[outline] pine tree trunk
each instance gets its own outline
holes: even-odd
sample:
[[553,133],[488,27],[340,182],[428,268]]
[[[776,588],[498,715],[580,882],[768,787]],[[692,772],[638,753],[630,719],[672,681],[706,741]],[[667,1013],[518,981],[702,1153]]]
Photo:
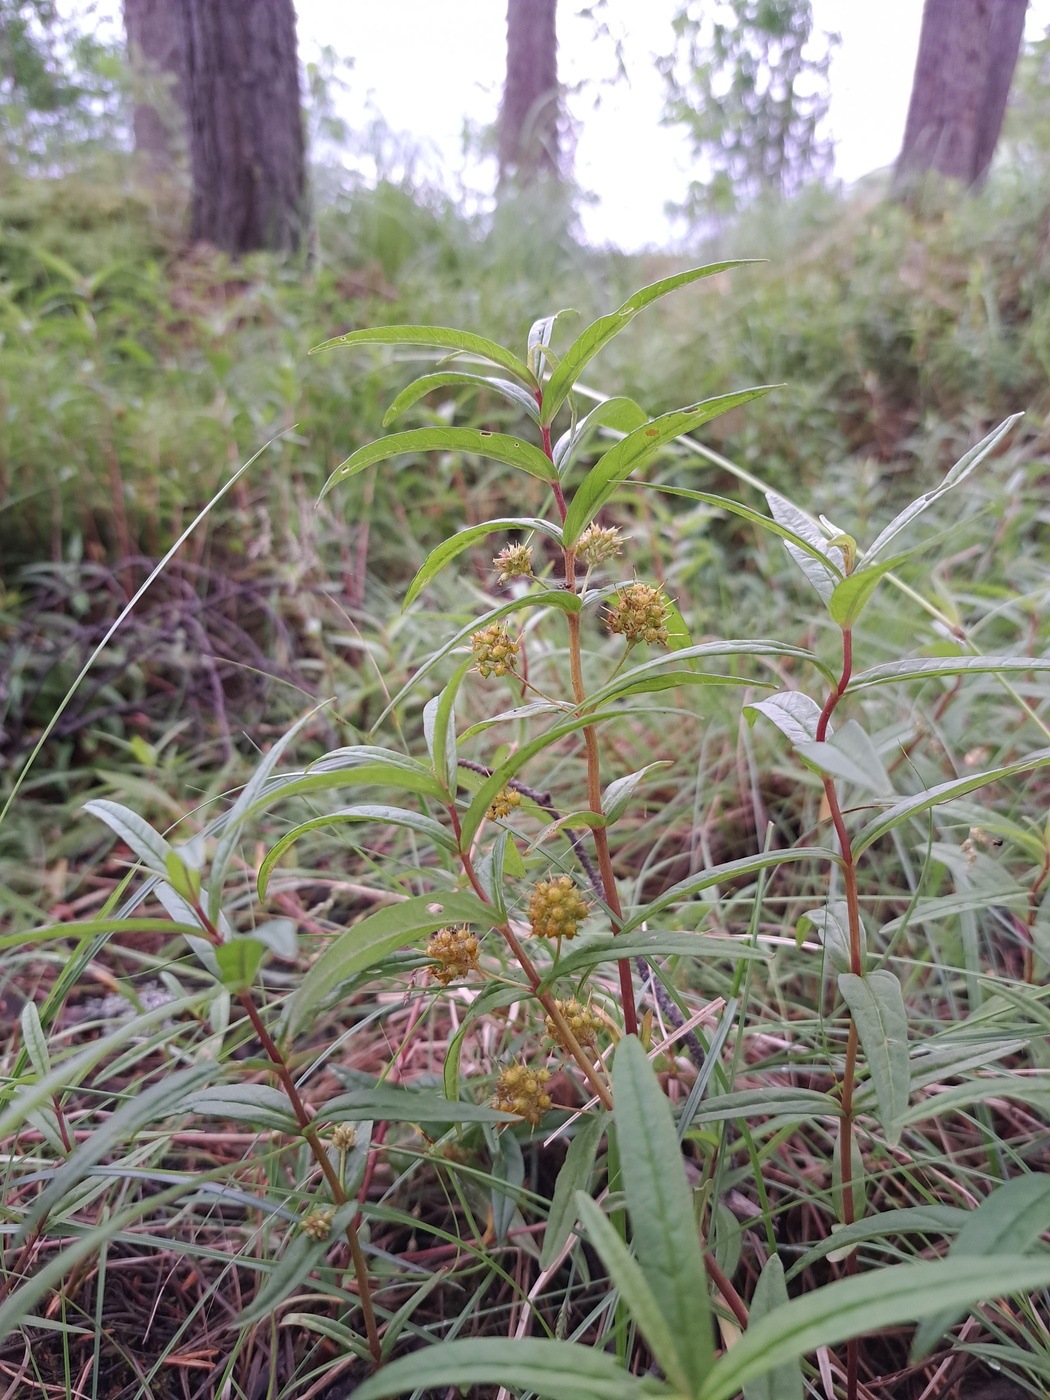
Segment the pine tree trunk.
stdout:
[[167,176],[175,172],[186,153],[187,127],[186,69],[183,19],[180,5],[173,0],[124,0],[124,18],[129,61],[134,83],[135,99],[133,118],[136,153],[150,178]]
[[294,250],[303,232],[305,193],[304,147],[293,0],[178,0],[184,18],[192,180],[191,237],[209,242],[235,255],[259,249]]
[[969,187],[979,187],[987,175],[1002,126],[1009,91],[1023,36],[1027,0],[925,0],[918,55],[902,150],[895,169],[895,187],[904,192],[916,179],[932,169]]
[[559,93],[557,71],[556,0],[507,0],[507,70],[499,124],[499,161],[500,183],[528,184],[542,173],[558,176],[560,163],[559,128]]

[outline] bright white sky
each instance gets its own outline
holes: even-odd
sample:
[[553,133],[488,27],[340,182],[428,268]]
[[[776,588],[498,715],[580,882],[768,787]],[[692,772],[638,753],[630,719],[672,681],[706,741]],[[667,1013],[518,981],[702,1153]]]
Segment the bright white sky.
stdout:
[[[310,61],[324,45],[354,61],[341,111],[354,130],[361,129],[369,112],[422,148],[421,168],[452,188],[463,187],[482,196],[491,193],[494,171],[463,155],[464,122],[480,128],[496,119],[505,61],[505,0],[296,0],[301,55]],[[659,124],[664,91],[652,57],[671,48],[671,18],[680,0],[610,0],[604,16],[622,40],[629,81],[577,94],[571,105],[579,127],[573,172],[579,184],[597,198],[581,215],[589,239],[630,249],[665,242],[670,235],[663,205],[683,198],[690,176],[690,154],[680,133]],[[848,183],[893,162],[901,144],[918,41],[923,0],[813,0],[815,28],[842,34],[830,69],[830,128],[836,143],[836,173]],[[559,0],[559,77],[569,86],[613,75],[613,42],[594,38],[594,22],[575,17],[585,0]],[[1050,24],[1050,0],[1030,0],[1027,35],[1038,38]],[[117,14],[118,0],[94,0],[97,14]],[[62,9],[82,8],[86,0],[63,0]]]

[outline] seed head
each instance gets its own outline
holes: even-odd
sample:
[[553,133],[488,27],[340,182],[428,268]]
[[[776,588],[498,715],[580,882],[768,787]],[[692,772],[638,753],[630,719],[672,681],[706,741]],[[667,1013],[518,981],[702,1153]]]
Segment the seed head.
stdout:
[[479,944],[477,938],[465,927],[449,927],[437,931],[429,940],[426,949],[427,954],[436,964],[431,969],[431,975],[444,986],[463,978],[478,967]]
[[552,1105],[552,1100],[544,1088],[551,1076],[547,1070],[533,1070],[523,1063],[505,1067],[499,1074],[492,1102],[495,1108],[518,1115],[534,1126],[538,1124],[543,1115]]
[[623,540],[620,530],[616,528],[604,528],[592,523],[581,535],[577,544],[577,553],[588,566],[594,566],[621,553]]
[[511,672],[519,650],[518,643],[511,638],[507,630],[498,623],[494,623],[472,634],[471,647],[476,659],[478,672],[484,677],[491,675],[502,676]]
[[[583,1047],[593,1047],[596,1043],[597,1035],[602,1025],[602,1018],[592,1007],[581,1004],[575,999],[556,999],[555,1004],[576,1040]],[[548,1018],[546,1022],[547,1031],[551,1038],[561,1044],[561,1034],[553,1020]]]
[[318,1241],[326,1240],[330,1237],[334,1215],[334,1208],[328,1207],[312,1208],[301,1220],[300,1227],[311,1238]]
[[496,555],[492,562],[498,572],[497,583],[502,586],[514,578],[533,576],[532,553],[531,547],[523,544],[513,544],[507,546]]
[[333,1129],[331,1136],[331,1141],[334,1147],[340,1151],[348,1151],[355,1146],[357,1136],[356,1130],[351,1124],[339,1123]]
[[536,883],[530,896],[529,913],[533,936],[552,939],[572,939],[578,931],[579,925],[589,915],[590,907],[569,875],[561,875]]
[[618,594],[616,601],[607,614],[606,624],[610,633],[622,635],[629,644],[643,641],[651,645],[667,646],[669,641],[666,619],[667,600],[659,589],[640,583],[626,585]]
[[522,798],[518,791],[508,786],[504,786],[496,795],[488,809],[487,816],[490,821],[507,817],[514,809],[520,806]]

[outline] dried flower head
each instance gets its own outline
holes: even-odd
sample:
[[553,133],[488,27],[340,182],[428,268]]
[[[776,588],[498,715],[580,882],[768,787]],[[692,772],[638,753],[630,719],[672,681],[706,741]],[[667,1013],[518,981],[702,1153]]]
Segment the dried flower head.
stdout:
[[498,1076],[492,1103],[495,1108],[518,1115],[534,1126],[538,1124],[543,1115],[553,1105],[550,1096],[544,1089],[551,1075],[545,1069],[534,1070],[523,1064],[506,1066]]
[[621,553],[623,540],[620,530],[616,528],[604,528],[592,523],[582,534],[577,544],[577,553],[588,566],[594,566]]
[[561,875],[537,883],[533,889],[529,905],[529,915],[533,934],[538,937],[553,939],[572,939],[578,931],[579,925],[589,915],[590,907],[569,875]]
[[315,1240],[320,1241],[328,1239],[331,1233],[334,1216],[334,1208],[330,1207],[312,1208],[302,1219],[300,1225],[301,1230]]
[[639,582],[625,586],[618,594],[616,601],[607,613],[606,624],[610,633],[622,635],[629,645],[642,641],[652,645],[668,646],[669,637],[666,622],[667,599],[659,589]]
[[[592,1007],[583,1005],[574,998],[555,1000],[555,1004],[579,1045],[592,1048],[596,1043],[598,1033],[602,1025],[602,1018]],[[562,1037],[556,1025],[549,1017],[546,1022],[547,1031],[551,1038],[560,1044]]]
[[504,786],[495,796],[487,811],[487,817],[491,820],[505,818],[516,808],[520,806],[522,800],[520,792],[508,786]]
[[492,562],[498,572],[497,583],[502,586],[514,578],[533,577],[532,551],[530,546],[522,544],[512,544],[501,550],[494,558]]
[[339,1123],[332,1129],[331,1142],[338,1151],[349,1151],[355,1146],[357,1138],[356,1130],[353,1125],[346,1123]]
[[484,678],[490,675],[502,676],[511,672],[519,650],[517,642],[511,638],[507,630],[498,623],[494,623],[472,634],[471,646],[477,662],[477,669]]
[[429,939],[426,949],[427,954],[436,964],[431,970],[431,975],[444,986],[464,977],[478,967],[479,940],[465,927],[448,927],[438,931]]

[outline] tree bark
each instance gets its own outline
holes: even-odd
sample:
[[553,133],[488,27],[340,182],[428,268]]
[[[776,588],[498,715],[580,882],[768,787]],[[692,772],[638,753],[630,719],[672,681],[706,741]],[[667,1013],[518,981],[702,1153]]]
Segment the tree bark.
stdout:
[[542,173],[557,177],[561,168],[559,131],[560,97],[557,72],[556,0],[507,0],[507,70],[499,122],[498,156],[500,184],[515,182],[526,186]]
[[124,18],[129,60],[133,78],[135,101],[133,117],[135,148],[149,177],[166,176],[174,172],[186,155],[187,109],[185,37],[181,7],[175,0],[124,0]]
[[235,255],[261,249],[288,251],[297,248],[303,231],[305,195],[304,146],[293,0],[176,0],[182,12],[186,54],[192,184],[191,238],[204,240]]
[[921,175],[932,169],[971,188],[980,186],[987,175],[1002,126],[1009,91],[1023,36],[1027,0],[925,0],[917,61],[902,149],[895,170],[895,188],[903,192]]

